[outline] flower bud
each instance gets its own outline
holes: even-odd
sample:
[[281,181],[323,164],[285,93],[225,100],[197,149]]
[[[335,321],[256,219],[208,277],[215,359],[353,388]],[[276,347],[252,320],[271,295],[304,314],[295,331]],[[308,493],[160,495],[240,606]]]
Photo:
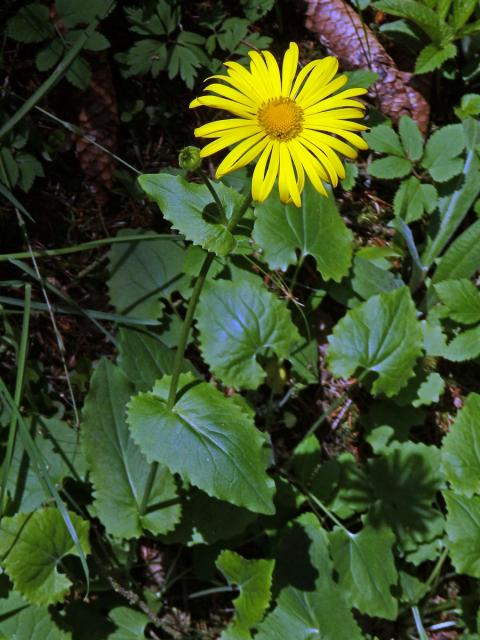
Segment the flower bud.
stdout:
[[193,146],[189,146],[182,149],[179,154],[178,159],[179,165],[182,169],[186,170],[193,171],[200,168],[201,164],[200,149]]

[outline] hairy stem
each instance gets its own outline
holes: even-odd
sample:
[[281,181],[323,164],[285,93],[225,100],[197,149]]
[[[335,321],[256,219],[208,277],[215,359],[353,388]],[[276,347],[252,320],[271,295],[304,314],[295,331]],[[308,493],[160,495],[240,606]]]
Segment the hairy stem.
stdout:
[[[173,370],[166,407],[167,411],[171,411],[174,407],[178,388],[178,384],[183,363],[184,355],[196,308],[211,265],[216,255],[210,252],[205,258],[194,286],[183,323],[178,345],[173,366]],[[150,495],[155,479],[159,464],[155,461],[151,466],[144,493],[139,509],[139,514],[142,515],[145,513]],[[226,228],[228,231],[232,232],[243,216],[251,203],[251,196],[249,193],[235,213],[234,212]],[[220,202],[218,202],[221,212],[225,217],[225,212]]]

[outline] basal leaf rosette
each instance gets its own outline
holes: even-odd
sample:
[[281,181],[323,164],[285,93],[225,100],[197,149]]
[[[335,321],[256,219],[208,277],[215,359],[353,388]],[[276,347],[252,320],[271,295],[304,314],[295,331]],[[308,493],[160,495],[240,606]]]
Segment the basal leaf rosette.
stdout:
[[260,203],[268,197],[277,178],[281,202],[301,205],[301,195],[307,176],[317,191],[326,196],[324,181],[336,186],[346,174],[338,153],[348,158],[355,158],[359,149],[367,149],[367,143],[356,133],[367,129],[364,125],[356,121],[364,116],[364,105],[354,98],[367,92],[362,88],[350,88],[337,93],[347,81],[346,75],[335,77],[338,69],[338,60],[332,56],[309,62],[297,73],[299,51],[296,43],[291,43],[284,56],[281,71],[272,53],[268,51],[250,51],[250,69],[232,61],[226,61],[227,75],[214,75],[205,90],[206,94],[193,100],[189,107],[207,106],[225,111],[237,117],[215,121],[195,129],[195,136],[214,139],[199,152],[203,158],[234,145],[216,170],[217,179],[258,159],[252,178],[252,198]]

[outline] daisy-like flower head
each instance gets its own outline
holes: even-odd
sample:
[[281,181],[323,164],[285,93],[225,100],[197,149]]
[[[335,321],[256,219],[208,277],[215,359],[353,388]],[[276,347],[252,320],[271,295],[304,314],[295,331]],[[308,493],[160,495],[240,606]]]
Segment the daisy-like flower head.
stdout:
[[209,79],[216,80],[204,89],[208,94],[192,100],[190,107],[208,106],[226,111],[238,117],[218,120],[195,129],[195,136],[215,139],[201,150],[200,157],[205,157],[236,144],[216,169],[217,178],[242,167],[259,157],[252,177],[252,198],[260,202],[268,198],[277,177],[281,202],[292,202],[299,208],[306,174],[316,189],[323,195],[327,195],[323,182],[329,182],[334,186],[345,177],[345,170],[337,152],[349,158],[355,158],[359,149],[366,149],[367,145],[357,132],[367,129],[363,124],[351,121],[364,116],[364,105],[353,97],[366,93],[366,89],[352,88],[336,93],[348,81],[345,75],[335,78],[338,67],[338,60],[332,56],[310,62],[297,73],[298,59],[298,45],[291,43],[284,56],[281,72],[273,55],[268,51],[250,51],[250,70],[235,62],[226,62],[227,75],[216,75]]

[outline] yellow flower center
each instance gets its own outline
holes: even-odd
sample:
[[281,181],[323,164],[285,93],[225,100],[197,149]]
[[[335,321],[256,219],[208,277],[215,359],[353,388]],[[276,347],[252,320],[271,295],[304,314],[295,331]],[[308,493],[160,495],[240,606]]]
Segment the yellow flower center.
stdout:
[[280,97],[268,101],[261,106],[258,112],[257,117],[259,123],[270,137],[282,141],[286,141],[295,137],[302,131],[303,115],[303,109],[292,100],[286,97]]

